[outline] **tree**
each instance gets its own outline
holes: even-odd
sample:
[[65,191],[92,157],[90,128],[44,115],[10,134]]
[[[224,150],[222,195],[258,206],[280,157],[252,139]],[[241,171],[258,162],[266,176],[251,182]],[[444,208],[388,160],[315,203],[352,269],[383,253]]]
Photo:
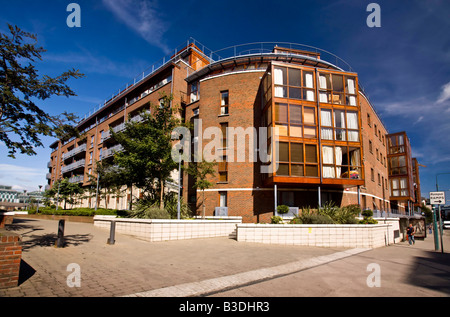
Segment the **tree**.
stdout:
[[171,105],[173,97],[162,94],[159,105],[148,104],[150,111],[140,113],[143,120],[126,123],[126,128],[123,132],[116,133],[111,129],[112,136],[124,149],[114,155],[114,163],[120,168],[123,184],[127,184],[130,189],[134,185],[139,188],[143,189],[147,199],[152,200],[158,199],[160,209],[164,209],[164,193],[165,183],[171,180],[170,176],[172,171],[177,168],[177,162],[174,162],[171,155],[172,143],[172,132],[175,127],[180,126],[183,122],[175,115],[180,108]]
[[54,184],[51,189],[45,191],[44,196],[50,198],[64,200],[64,209],[66,209],[66,203],[73,204],[75,201],[75,196],[83,194],[84,190],[78,183],[70,183],[66,177],[62,180],[57,180]]
[[215,162],[208,162],[203,158],[201,162],[189,162],[186,168],[184,166],[184,170],[195,179],[194,188],[202,190],[202,217],[205,217],[205,190],[213,186],[213,183],[208,180],[208,176],[215,176],[215,166],[218,164]]
[[65,82],[71,78],[79,78],[85,76],[75,69],[69,70],[54,78],[46,75],[40,77],[33,63],[42,60],[41,53],[47,51],[37,45],[37,39],[36,35],[23,31],[19,27],[8,24],[11,35],[0,33],[0,141],[4,143],[8,149],[8,156],[14,158],[17,151],[23,154],[36,155],[34,148],[43,146],[39,136],[48,136],[67,139],[73,136],[78,136],[76,128],[72,125],[77,118],[74,114],[65,112],[60,115],[52,116],[40,108],[35,102],[39,100],[45,100],[55,95],[68,97],[76,95]]
[[98,179],[99,190],[98,194],[103,196],[105,200],[105,207],[108,208],[107,201],[107,195],[112,194],[117,198],[122,196],[121,191],[123,184],[123,175],[119,167],[112,164],[106,160],[101,161],[96,161],[95,163],[94,174],[87,174],[89,181],[91,185],[88,190],[90,195],[95,197],[97,193],[97,181]]

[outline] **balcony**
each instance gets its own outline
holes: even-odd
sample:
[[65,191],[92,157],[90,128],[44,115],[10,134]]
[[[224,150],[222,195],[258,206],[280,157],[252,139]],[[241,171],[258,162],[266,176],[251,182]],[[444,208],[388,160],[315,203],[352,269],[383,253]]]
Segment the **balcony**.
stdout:
[[46,175],[46,179],[51,179],[51,173],[47,173]]
[[61,173],[66,173],[76,169],[82,167],[84,168],[85,164],[85,159],[82,159],[66,166],[62,167],[61,171],[63,172]]
[[48,184],[46,185],[45,185],[44,189],[46,190],[50,190],[51,188],[52,187]]
[[65,160],[69,158],[74,156],[75,155],[86,151],[86,144],[84,144],[82,145],[77,147],[66,153],[63,153],[62,155],[62,159]]
[[119,145],[114,146],[105,150],[104,154],[102,158],[103,159],[113,156],[116,152],[119,152],[123,150],[123,146],[119,144]]
[[[116,133],[117,133],[124,130],[126,128],[125,123],[122,123],[117,126],[111,129],[115,132]],[[102,135],[101,140],[103,142],[111,138],[111,133],[108,129],[108,131],[104,131]]]
[[47,164],[47,168],[51,168],[52,167],[52,163],[50,160]]
[[84,179],[84,176],[82,175],[77,175],[72,177],[67,180],[71,183],[83,183]]

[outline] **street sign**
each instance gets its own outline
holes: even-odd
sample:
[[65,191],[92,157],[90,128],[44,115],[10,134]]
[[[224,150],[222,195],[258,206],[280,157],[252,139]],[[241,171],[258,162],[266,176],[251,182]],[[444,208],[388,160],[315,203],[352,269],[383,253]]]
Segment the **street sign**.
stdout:
[[445,205],[445,192],[430,192],[430,204],[433,205]]

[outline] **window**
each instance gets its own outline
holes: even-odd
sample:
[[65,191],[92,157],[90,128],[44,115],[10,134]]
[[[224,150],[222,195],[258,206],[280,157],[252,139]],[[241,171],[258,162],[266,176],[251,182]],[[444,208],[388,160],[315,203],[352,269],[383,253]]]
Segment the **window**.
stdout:
[[373,150],[372,141],[369,140],[369,149],[370,153],[373,153]]
[[378,185],[381,185],[381,176],[379,172],[378,175]]
[[275,103],[275,126],[277,135],[281,136],[285,136],[309,138],[317,138],[316,129],[316,112],[314,107],[306,107],[301,105],[282,103]]
[[226,115],[229,114],[228,108],[229,104],[229,95],[228,91],[222,91],[221,94],[221,110],[220,114],[222,115]]
[[94,136],[91,136],[90,147],[91,149],[93,147],[94,143]]
[[372,127],[371,126],[371,117],[369,113],[367,115],[367,122],[368,126]]
[[408,189],[407,178],[393,178],[391,181],[391,195],[394,196],[404,196],[404,197],[408,196]]
[[220,182],[228,182],[228,174],[227,157],[225,156],[222,157],[222,162],[218,162],[219,181]]
[[93,152],[90,152],[89,157],[89,164],[92,164],[93,156]]
[[337,146],[331,146],[324,145],[322,148],[322,176],[325,178],[340,178],[361,179],[361,174],[362,170],[361,165],[360,149],[355,147]]
[[328,109],[322,108],[320,113],[321,125],[321,138],[325,140],[329,140],[358,142],[359,138],[358,112],[353,111],[349,111],[337,109]]
[[407,174],[407,169],[406,158],[405,154],[400,156],[389,157],[389,172],[390,176]]
[[281,98],[287,98],[299,100],[315,101],[314,82],[314,75],[313,71],[309,71],[295,68],[278,67],[274,67],[274,81],[275,89],[274,96]]
[[99,148],[99,160],[102,160],[102,148]]
[[190,103],[197,101],[199,98],[199,84],[197,83],[193,83],[191,86]]
[[377,130],[377,126],[375,123],[374,128],[375,132],[375,136],[378,136]]
[[219,192],[219,207],[227,207],[227,192]]
[[375,181],[374,173],[374,169],[372,167],[371,170],[371,180],[374,181]]
[[376,152],[376,158],[379,162],[379,152],[377,147]]
[[356,106],[356,88],[355,77],[351,76],[346,76],[338,74],[320,73],[319,76],[319,101],[322,103],[330,103],[335,104]]
[[276,176],[291,176],[298,177],[307,176],[318,177],[317,145],[291,142],[278,142],[278,160],[277,158],[278,169],[276,172]]
[[227,148],[227,133],[228,123],[220,123],[222,134],[222,146],[223,148]]

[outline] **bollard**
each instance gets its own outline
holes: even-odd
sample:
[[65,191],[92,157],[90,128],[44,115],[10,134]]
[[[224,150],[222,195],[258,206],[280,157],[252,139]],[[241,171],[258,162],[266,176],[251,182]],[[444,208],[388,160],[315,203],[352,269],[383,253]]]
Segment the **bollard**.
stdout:
[[57,248],[61,248],[64,247],[64,234],[65,220],[59,220],[58,227],[58,232],[56,246]]
[[112,245],[114,245],[115,241],[115,229],[116,223],[113,219],[111,222],[110,231],[110,236],[107,240],[107,244]]

